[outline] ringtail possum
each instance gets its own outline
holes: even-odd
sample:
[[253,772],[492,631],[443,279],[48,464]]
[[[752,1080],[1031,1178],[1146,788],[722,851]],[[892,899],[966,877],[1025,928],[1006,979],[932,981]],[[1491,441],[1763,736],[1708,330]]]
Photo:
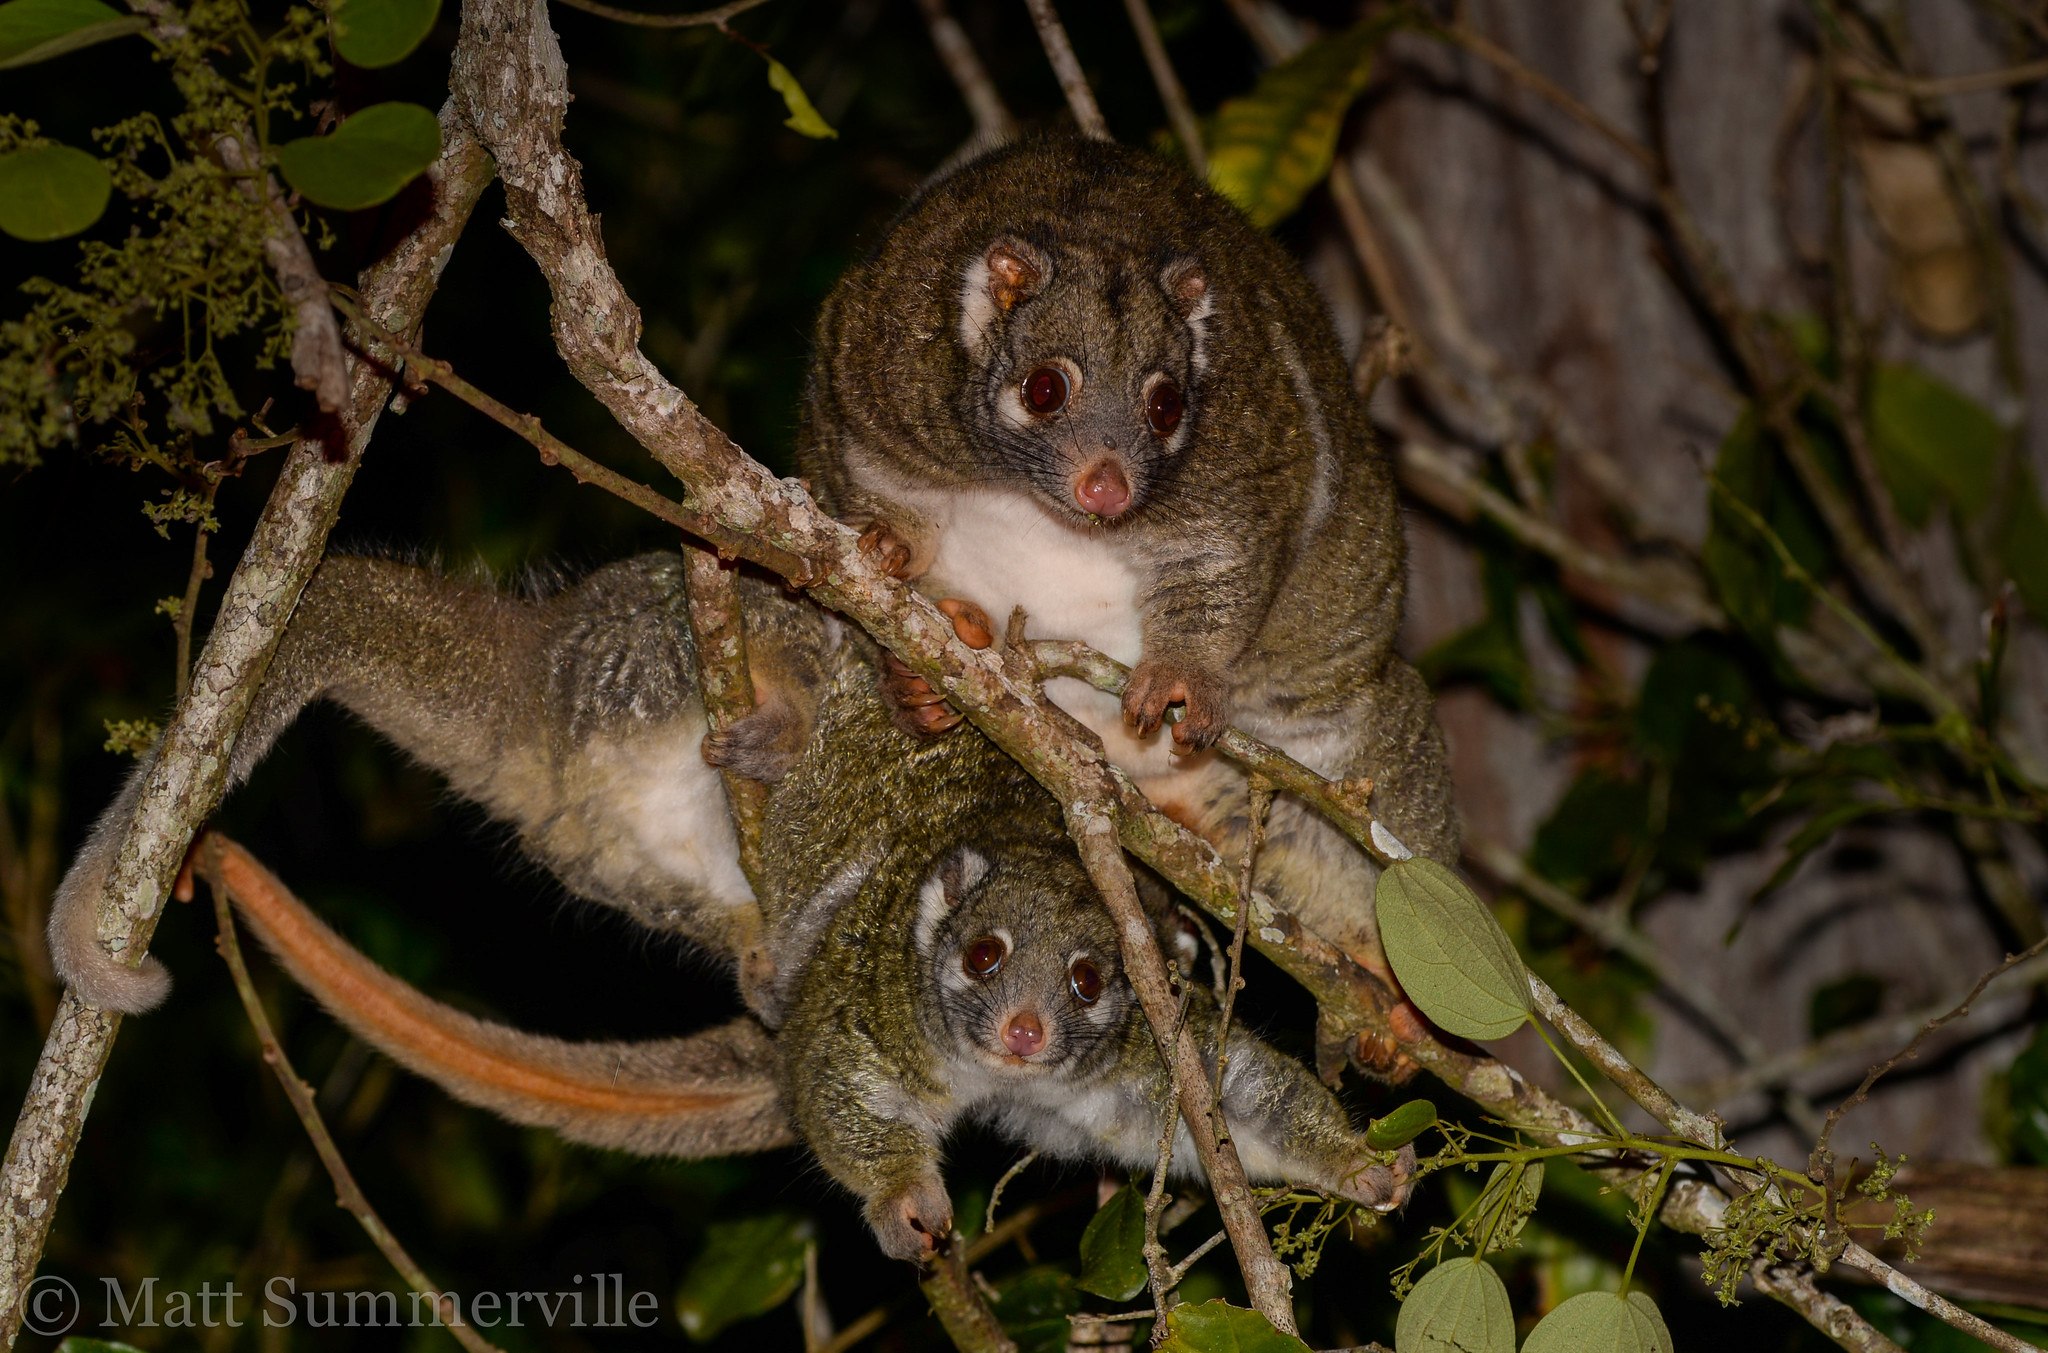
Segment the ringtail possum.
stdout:
[[[523,850],[578,896],[616,908],[651,930],[684,936],[715,956],[743,962],[759,944],[758,910],[740,866],[722,788],[702,749],[707,723],[698,695],[681,557],[670,551],[621,560],[549,594],[517,595],[411,564],[369,557],[329,556],[305,588],[233,751],[230,786],[241,783],[308,702],[327,698],[345,708],[447,780],[451,790],[514,828]],[[772,778],[804,746],[835,631],[823,613],[770,580],[743,574],[740,592],[759,697],[748,744],[728,753],[738,770]],[[93,1004],[132,1013],[154,1007],[168,991],[169,976],[155,958],[131,968],[102,946],[96,930],[103,886],[144,776],[145,763],[96,826],[57,890],[48,932],[53,958],[62,978]]]
[[[764,913],[785,1003],[778,1040],[785,1098],[796,1128],[830,1175],[858,1195],[883,1250],[904,1259],[929,1254],[951,1234],[952,1211],[940,1169],[944,1138],[955,1123],[976,1118],[1048,1154],[1142,1167],[1154,1162],[1169,1078],[1120,964],[1116,929],[1063,829],[1057,803],[1008,756],[972,729],[935,741],[896,727],[864,663],[850,657],[824,703],[810,749],[776,789],[764,828]],[[1401,1201],[1412,1162],[1370,1149],[1333,1096],[1305,1067],[1238,1027],[1232,1029],[1221,1101],[1250,1178],[1301,1182],[1377,1208]],[[1192,996],[1187,1015],[1213,1060],[1217,1020],[1205,994]],[[1185,1173],[1198,1159],[1183,1126],[1174,1164]]]
[[[1458,824],[1429,691],[1393,648],[1404,605],[1404,545],[1392,475],[1373,438],[1324,308],[1295,263],[1223,198],[1163,158],[1103,141],[1047,138],[1004,145],[946,174],[910,203],[870,257],[850,270],[830,295],[817,326],[798,456],[828,511],[863,529],[863,546],[932,595],[975,603],[998,620],[1021,606],[1040,636],[1080,639],[1134,668],[1121,702],[1070,679],[1050,682],[1048,694],[1102,737],[1108,753],[1160,807],[1233,854],[1246,825],[1246,779],[1207,749],[1227,721],[1332,777],[1370,777],[1375,816],[1412,851],[1452,863],[1458,852]],[[1300,803],[1284,798],[1275,808],[1258,880],[1308,923],[1384,971],[1369,903],[1377,869],[1365,854]],[[938,730],[958,721],[900,664],[885,683],[905,727]],[[1161,720],[1176,702],[1184,715],[1166,731]]]

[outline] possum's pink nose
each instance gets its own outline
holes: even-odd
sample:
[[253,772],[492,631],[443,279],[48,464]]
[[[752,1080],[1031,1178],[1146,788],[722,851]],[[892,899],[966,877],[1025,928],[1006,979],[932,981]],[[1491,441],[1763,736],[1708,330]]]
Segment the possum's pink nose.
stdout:
[[1113,518],[1127,510],[1131,503],[1131,491],[1121,465],[1115,459],[1105,457],[1086,468],[1074,482],[1073,495],[1078,506],[1084,511],[1100,517]]
[[1042,1023],[1037,1015],[1028,1011],[1016,1014],[1008,1022],[1002,1032],[1002,1040],[1006,1048],[1017,1057],[1031,1057],[1043,1049],[1046,1040]]

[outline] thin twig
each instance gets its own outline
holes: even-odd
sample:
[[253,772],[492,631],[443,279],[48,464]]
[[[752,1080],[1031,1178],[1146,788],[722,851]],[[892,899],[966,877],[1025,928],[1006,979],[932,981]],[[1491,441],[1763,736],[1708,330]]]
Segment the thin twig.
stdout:
[[1041,42],[1079,130],[1089,139],[1110,140],[1111,136],[1064,28],[1050,0],[1025,0]]
[[536,416],[517,412],[459,376],[448,363],[429,356],[377,324],[344,295],[337,294],[336,304],[369,334],[404,363],[409,375],[438,386],[535,446],[545,464],[563,466],[580,482],[596,486],[715,548],[722,554],[741,554],[801,584],[812,570],[801,558],[736,533],[709,516],[694,512],[588,457],[547,431]]
[[[1229,1059],[1229,1035],[1237,994],[1244,986],[1242,968],[1249,917],[1248,909],[1240,908],[1235,919],[1228,955],[1227,975],[1220,1004],[1215,1065],[1211,1089],[1212,1096],[1220,1101]],[[1244,896],[1252,895],[1257,857],[1264,843],[1268,815],[1274,796],[1273,784],[1255,771],[1248,780],[1248,830],[1241,857],[1239,891]]]
[[1039,1151],[1035,1148],[1025,1152],[1005,1170],[992,1187],[985,1210],[983,1224],[984,1233],[995,1230],[997,1211],[1004,1192],[1008,1185],[1039,1158]]
[[233,885],[223,878],[216,838],[210,835],[198,845],[198,872],[206,878],[213,896],[218,932],[218,948],[228,967],[245,1012],[260,1043],[264,1062],[270,1066],[336,1189],[336,1204],[353,1215],[367,1236],[414,1292],[427,1297],[453,1337],[472,1353],[501,1353],[461,1318],[459,1302],[432,1283],[366,1199],[327,1128],[309,1085],[299,1078],[274,1031],[242,957],[229,898]]
[[[204,519],[196,523],[192,557],[185,590],[180,600],[178,613],[172,621],[176,643],[175,668],[175,699],[182,702],[190,686],[191,646],[194,623],[203,585],[213,574],[207,555],[210,531]],[[218,487],[216,482],[209,485],[206,493],[204,515],[210,516]]]
[[[1169,1059],[1167,1092],[1161,1106],[1161,1127],[1155,1154],[1154,1168],[1144,1203],[1144,1237],[1142,1251],[1157,1318],[1163,1322],[1174,1304],[1171,1268],[1162,1238],[1161,1219],[1167,1203],[1166,1185],[1171,1169],[1175,1139],[1182,1121],[1180,1108],[1181,1068],[1178,1061]],[[1182,1023],[1186,1012],[1188,993],[1183,991],[1181,1003]]]
[[2006,68],[1940,77],[1915,77],[1875,67],[1848,77],[1851,84],[1865,84],[1918,97],[1940,97],[2009,88],[2048,80],[2048,60],[2041,60]]
[[1208,166],[1200,126],[1159,34],[1157,26],[1146,0],[1124,0],[1125,9],[1176,137],[1196,178],[1207,180]]
[[766,0],[737,0],[706,10],[670,15],[657,14],[624,9],[605,4],[598,0],[558,0],[565,5],[615,21],[640,26],[658,28],[679,28],[707,26],[723,29],[729,20],[768,1]]
[[[1909,1010],[1846,1027],[1802,1047],[1767,1058],[1726,1076],[1687,1087],[1691,1097],[1718,1104],[1735,1095],[1784,1085],[1803,1072],[1832,1066],[1850,1059],[1866,1057],[1881,1047],[1894,1046],[1965,1001],[1962,995],[1951,995]],[[2030,987],[2048,983],[2048,954],[2027,961],[2010,969],[2011,985]]]
[[1400,442],[1397,463],[1403,485],[1434,507],[1462,521],[1478,515],[1494,523],[1521,544],[1558,562],[1569,581],[1572,574],[1642,599],[1669,613],[1674,623],[1687,629],[1725,630],[1728,622],[1725,612],[1710,599],[1693,569],[1665,561],[1639,563],[1593,549],[1577,536],[1529,511],[1463,468],[1448,453],[1412,437]]
[[1106,806],[1083,801],[1066,804],[1067,828],[1095,885],[1117,925],[1127,973],[1152,1030],[1162,1060],[1178,1080],[1177,1100],[1233,1245],[1252,1305],[1284,1333],[1295,1332],[1288,1272],[1275,1257],[1217,1098],[1211,1095],[1193,1031],[1181,1019],[1167,969]]
[[1903,1062],[1913,1060],[1926,1039],[1943,1026],[1968,1014],[1970,1008],[1991,982],[2048,949],[2048,938],[2044,938],[2021,952],[2009,955],[1998,965],[1982,975],[1959,1002],[1945,1012],[1928,1020],[1900,1051],[1871,1067],[1855,1091],[1828,1114],[1809,1161],[1809,1169],[1818,1174],[1832,1155],[1830,1143],[1833,1132],[1843,1117],[1864,1102],[1877,1081]]
[[975,141],[989,144],[1014,137],[1017,125],[963,29],[951,15],[944,0],[919,0],[919,5],[938,56],[966,104],[976,126]]

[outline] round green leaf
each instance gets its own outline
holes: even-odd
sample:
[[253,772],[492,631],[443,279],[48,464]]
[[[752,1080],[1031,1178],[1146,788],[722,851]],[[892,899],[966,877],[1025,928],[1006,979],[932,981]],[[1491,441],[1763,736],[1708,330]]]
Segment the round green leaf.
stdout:
[[695,1342],[709,1342],[733,1323],[765,1313],[789,1298],[803,1281],[805,1251],[812,1241],[813,1227],[809,1219],[779,1212],[707,1225],[704,1247],[685,1275],[675,1300],[677,1315],[685,1333]]
[[1573,1297],[1560,1305],[1537,1325],[1523,1346],[1522,1353],[1674,1353],[1669,1330],[1653,1302],[1642,1292],[1632,1292],[1626,1299],[1609,1292],[1592,1292]]
[[1280,1332],[1258,1311],[1232,1306],[1220,1299],[1176,1308],[1166,1318],[1167,1336],[1155,1348],[1155,1353],[1309,1353],[1308,1346],[1297,1337]]
[[141,16],[125,15],[96,0],[13,0],[0,6],[0,69],[26,65],[145,28],[148,21]]
[[409,55],[432,29],[439,13],[441,0],[335,0],[329,11],[336,51],[348,62],[361,68],[378,68],[394,64]]
[[1396,1353],[1515,1353],[1515,1324],[1505,1286],[1489,1264],[1471,1257],[1457,1257],[1438,1264],[1415,1287],[1398,1311],[1396,1333]]
[[1081,1289],[1118,1302],[1131,1300],[1143,1289],[1148,1278],[1143,1251],[1145,1235],[1144,1200],[1134,1186],[1127,1184],[1099,1209],[1084,1231],[1079,1248],[1081,1271],[1076,1283]]
[[299,138],[278,147],[278,166],[289,184],[317,205],[344,210],[356,210],[385,202],[433,163],[440,153],[440,128],[433,113],[418,105],[398,101],[370,106],[354,114],[328,136]]
[[1407,1144],[1434,1125],[1437,1121],[1432,1102],[1417,1099],[1407,1102],[1372,1122],[1366,1132],[1367,1144],[1377,1150],[1393,1150]]
[[1475,1040],[1501,1039],[1519,1028],[1532,1014],[1528,976],[1520,956],[1485,904],[1449,869],[1433,861],[1415,857],[1389,865],[1377,882],[1375,901],[1382,942],[1395,975],[1414,1003],[1432,1021],[1454,1035]]
[[56,144],[43,144],[0,155],[0,232],[31,242],[47,242],[80,232],[94,223],[105,210],[112,188],[109,172],[99,160],[82,150]]

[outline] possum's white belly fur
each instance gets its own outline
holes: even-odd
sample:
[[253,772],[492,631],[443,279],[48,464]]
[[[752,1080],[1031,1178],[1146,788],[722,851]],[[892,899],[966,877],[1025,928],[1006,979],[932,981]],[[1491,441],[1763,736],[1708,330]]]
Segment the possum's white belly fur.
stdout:
[[[1142,578],[1112,533],[1085,527],[1056,516],[1025,495],[1004,489],[918,493],[911,504],[937,528],[936,553],[919,587],[930,596],[967,598],[985,608],[999,635],[1014,608],[1021,606],[1029,617],[1032,637],[1080,640],[1128,666],[1139,660],[1142,636],[1138,599]],[[1046,685],[1047,696],[1102,738],[1109,758],[1141,782],[1187,774],[1210,757],[1174,758],[1165,730],[1143,738],[1123,723],[1120,699],[1073,679],[1057,677]]]

